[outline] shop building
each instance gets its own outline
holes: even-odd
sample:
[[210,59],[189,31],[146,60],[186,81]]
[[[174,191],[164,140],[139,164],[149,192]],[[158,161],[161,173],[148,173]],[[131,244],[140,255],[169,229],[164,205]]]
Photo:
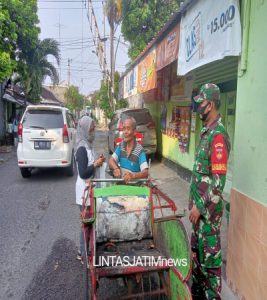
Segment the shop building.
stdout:
[[[176,165],[178,170],[191,170],[202,124],[197,116],[189,110],[192,97],[203,83],[214,82],[221,88],[221,111],[222,118],[231,140],[232,148],[229,160],[226,190],[226,200],[230,202],[230,220],[228,234],[227,269],[226,274],[229,285],[240,299],[265,299],[267,292],[266,268],[267,252],[267,167],[266,163],[267,143],[266,127],[267,107],[265,103],[266,69],[267,60],[265,51],[267,43],[262,34],[267,25],[267,2],[258,0],[254,1],[248,0],[236,1],[188,0],[132,65],[138,65],[153,48],[157,51],[154,64],[156,71],[156,86],[145,92],[137,88],[137,96],[143,100],[142,105],[149,108],[157,124],[158,144],[158,151],[163,157]],[[178,55],[166,64],[162,63],[166,54],[170,58],[172,51],[165,51],[168,47],[168,43],[163,46],[164,40],[171,41],[173,37],[172,30],[180,24]],[[143,71],[142,79],[146,78]],[[137,82],[137,86],[143,82]]]
[[267,1],[242,1],[241,11],[242,17],[242,54],[239,62],[236,97],[236,113],[233,156],[234,156],[233,175],[230,201],[231,205],[228,235],[227,269],[226,274],[229,285],[238,294],[240,299],[266,299],[267,291],[267,193],[267,165],[266,161],[267,145],[266,123],[267,117],[266,94],[266,70],[267,60],[266,53],[267,41],[263,37],[263,28],[267,28]]
[[[191,109],[191,97],[204,83],[211,82],[218,84],[221,90],[222,96],[221,114],[225,125],[230,135],[232,146],[234,146],[234,131],[238,62],[241,51],[241,31],[238,1],[225,1],[219,4],[210,0],[202,1],[187,1],[165,26],[161,31],[132,64],[122,78],[124,82],[124,96],[128,101],[130,107],[148,107],[157,125],[158,154],[176,166],[180,175],[189,180],[200,132],[202,125],[198,117]],[[233,152],[231,152],[226,190],[229,196],[231,187],[233,163]],[[211,33],[212,28],[205,32],[213,23],[216,18],[221,18],[221,31]],[[186,41],[194,38],[198,41],[193,49],[187,50],[191,47]],[[209,47],[210,43],[216,45],[221,47]],[[212,5],[213,9],[206,9]],[[186,50],[190,52],[187,57]],[[179,68],[182,64],[183,68]]]

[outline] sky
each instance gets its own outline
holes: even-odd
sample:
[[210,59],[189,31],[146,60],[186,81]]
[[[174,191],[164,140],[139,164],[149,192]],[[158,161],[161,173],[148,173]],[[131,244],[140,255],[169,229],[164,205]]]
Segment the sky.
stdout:
[[[41,30],[40,39],[48,38],[52,38],[58,41],[61,55],[61,63],[59,67],[53,58],[49,56],[49,61],[51,61],[58,70],[60,77],[60,82],[68,79],[68,60],[70,60],[70,84],[78,86],[82,94],[87,95],[100,88],[100,82],[103,76],[99,65],[98,58],[94,52],[95,48],[92,37],[87,16],[88,0],[38,0],[38,14],[40,23],[39,26]],[[118,48],[116,56],[116,70],[121,73],[125,71],[125,66],[129,60],[127,53],[128,48],[121,35],[119,26],[115,35],[114,47],[116,48],[119,39],[123,42],[118,44]],[[92,0],[93,5],[101,37],[104,37],[104,28],[102,2],[101,0]],[[110,40],[108,38],[106,42],[106,56],[109,70],[110,68]],[[109,37],[109,29],[108,23],[106,20],[106,32],[105,36]],[[51,84],[50,80],[47,78],[44,84]]]

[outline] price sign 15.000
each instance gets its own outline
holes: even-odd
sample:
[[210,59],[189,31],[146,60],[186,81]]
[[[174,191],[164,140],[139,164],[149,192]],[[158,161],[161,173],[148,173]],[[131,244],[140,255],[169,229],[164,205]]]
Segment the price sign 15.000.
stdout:
[[228,28],[232,26],[232,21],[234,20],[235,14],[235,7],[236,6],[232,5],[225,11],[227,12],[222,12],[220,16],[218,17],[216,17],[208,24],[207,29],[210,30],[211,35],[221,29],[224,31]]

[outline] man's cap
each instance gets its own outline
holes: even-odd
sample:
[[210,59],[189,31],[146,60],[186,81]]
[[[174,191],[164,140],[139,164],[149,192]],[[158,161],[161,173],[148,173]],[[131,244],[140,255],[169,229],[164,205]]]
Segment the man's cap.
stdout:
[[199,104],[206,100],[208,101],[219,102],[220,100],[220,91],[219,87],[215,84],[211,83],[208,83],[201,86],[199,95],[198,95],[194,97],[194,101]]

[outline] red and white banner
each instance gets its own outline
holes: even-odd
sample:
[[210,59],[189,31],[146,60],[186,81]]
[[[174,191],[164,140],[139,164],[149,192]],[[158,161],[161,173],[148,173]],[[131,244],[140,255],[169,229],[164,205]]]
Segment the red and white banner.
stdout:
[[162,69],[176,60],[178,56],[179,42],[180,28],[180,24],[177,24],[158,45],[156,51],[157,56],[157,60],[156,67],[157,71]]

